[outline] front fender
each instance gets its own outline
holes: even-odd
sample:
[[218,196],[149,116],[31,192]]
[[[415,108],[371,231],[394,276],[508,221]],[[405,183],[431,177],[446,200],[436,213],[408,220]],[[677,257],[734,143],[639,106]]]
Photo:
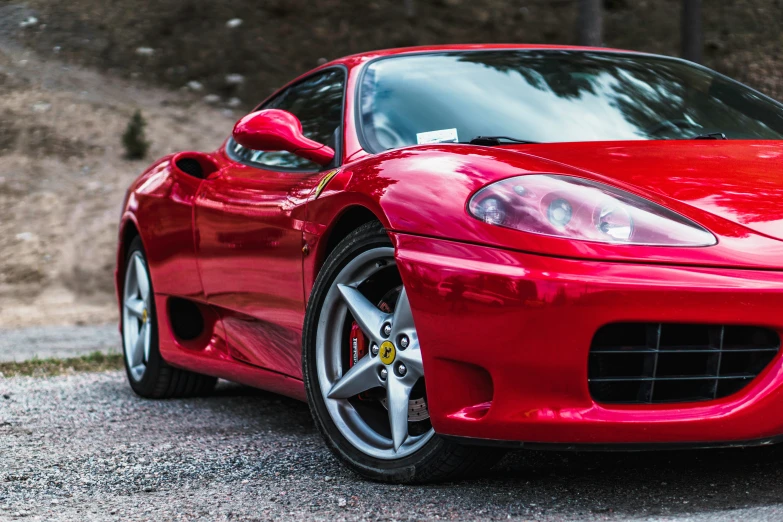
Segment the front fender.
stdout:
[[319,194],[313,194],[308,204],[308,220],[316,233],[323,231],[349,206],[359,205],[371,210],[389,230],[448,239],[473,241],[487,229],[465,211],[466,201],[473,192],[493,181],[520,174],[543,172],[573,173],[568,169],[546,160],[489,147],[433,145],[400,149],[373,156],[368,156],[344,166]]
[[[698,216],[689,215],[696,211],[681,203],[611,179],[603,175],[532,155],[535,145],[525,150],[461,145],[432,145],[405,148],[365,157],[344,167],[308,207],[308,219],[317,231],[328,230],[331,223],[350,205],[361,205],[371,210],[390,231],[564,258],[734,268],[779,268],[783,253],[783,242],[756,233],[720,218],[700,211]],[[497,180],[529,174],[557,174],[574,176],[610,184],[632,192],[702,223],[718,237],[718,245],[697,248],[624,245],[574,240],[535,234],[487,224],[470,216],[466,209],[467,201],[477,190]]]
[[[322,174],[321,181],[308,198],[304,236],[306,249],[314,254],[304,259],[305,297],[309,294],[320,267],[328,253],[325,245],[336,228],[344,228],[345,215],[366,217],[367,213],[349,213],[353,209],[360,208],[371,213],[391,232],[402,232],[413,235],[472,242],[483,233],[508,233],[502,229],[492,230],[465,212],[465,203],[473,192],[494,180],[529,172],[552,171],[552,162],[488,147],[465,146],[429,145],[401,149],[363,158],[345,165],[336,172],[332,171]],[[491,236],[487,236],[486,243],[492,244]],[[515,162],[509,161],[515,157],[522,158]]]

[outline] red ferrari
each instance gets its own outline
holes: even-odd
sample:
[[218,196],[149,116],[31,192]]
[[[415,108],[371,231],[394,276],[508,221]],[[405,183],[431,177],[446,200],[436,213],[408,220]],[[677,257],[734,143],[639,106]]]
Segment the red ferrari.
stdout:
[[783,316],[783,105],[716,72],[682,60],[640,53],[574,47],[461,45],[364,53],[330,62],[286,85],[239,121],[223,146],[213,153],[183,152],[158,160],[130,186],[120,225],[116,278],[127,376],[135,393],[152,399],[206,394],[220,377],[308,401],[317,427],[336,456],[360,475],[389,482],[438,481],[491,465],[507,446],[623,449],[767,444],[783,438],[783,364],[779,353]]

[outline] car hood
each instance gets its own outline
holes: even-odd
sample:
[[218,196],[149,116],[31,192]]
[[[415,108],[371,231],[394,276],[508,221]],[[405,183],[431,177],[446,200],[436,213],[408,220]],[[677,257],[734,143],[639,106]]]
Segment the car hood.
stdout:
[[[630,188],[641,194],[655,194],[738,224],[770,237],[783,240],[783,141],[742,141],[685,140],[679,141],[595,142],[528,145],[513,149],[589,172],[622,188]],[[686,212],[698,220],[698,212]]]

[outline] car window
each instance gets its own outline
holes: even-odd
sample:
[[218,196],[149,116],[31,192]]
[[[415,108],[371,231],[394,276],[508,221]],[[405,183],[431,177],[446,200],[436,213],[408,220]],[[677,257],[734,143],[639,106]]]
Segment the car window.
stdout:
[[[345,75],[343,69],[332,69],[313,75],[283,91],[258,109],[281,109],[292,113],[301,121],[304,135],[308,138],[337,149],[338,145],[337,141],[342,122],[342,116]],[[311,161],[285,151],[258,151],[243,147],[231,139],[226,148],[233,159],[254,166],[265,168],[278,168],[282,170],[293,170],[316,171],[321,170],[321,166]]]
[[424,143],[453,141],[467,142],[478,136],[509,136],[517,139],[538,142],[686,139],[710,133],[723,133],[730,139],[783,139],[783,106],[740,84],[709,70],[680,60],[628,53],[546,50],[491,50],[404,55],[380,59],[367,65],[361,82],[359,107],[364,143],[371,152]]

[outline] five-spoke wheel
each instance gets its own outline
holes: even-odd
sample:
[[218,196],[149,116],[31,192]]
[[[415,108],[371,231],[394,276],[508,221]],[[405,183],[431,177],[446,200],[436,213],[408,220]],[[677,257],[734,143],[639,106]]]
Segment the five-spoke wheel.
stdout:
[[501,453],[483,448],[467,448],[436,435],[429,418],[422,350],[407,292],[396,263],[394,247],[380,223],[373,222],[362,226],[346,237],[329,256],[319,274],[309,301],[303,337],[303,374],[312,413],[329,446],[337,456],[357,472],[367,477],[390,482],[407,483],[454,478],[476,469],[491,466]]
[[122,338],[126,371],[131,388],[139,395],[148,398],[184,397],[202,395],[212,390],[217,382],[216,378],[187,371],[169,366],[160,355],[157,323],[158,319],[152,282],[145,252],[140,238],[136,237],[129,243],[124,265],[124,275],[122,291]]
[[148,272],[142,251],[134,251],[126,264],[126,268],[123,292],[123,340],[125,348],[125,356],[129,375],[136,381],[142,381],[150,355],[153,317],[150,312],[151,308],[150,304],[151,296]]
[[[321,391],[329,412],[343,435],[364,452],[378,458],[395,458],[415,452],[434,434],[427,419],[419,421],[427,424],[424,430],[420,425],[413,434],[409,429],[409,411],[413,390],[424,376],[420,346],[406,292],[400,281],[394,258],[393,248],[382,246],[364,252],[350,261],[337,275],[322,308],[323,317],[328,318],[319,324],[317,336],[317,365]],[[346,342],[346,331],[354,321],[369,344],[370,350],[353,364],[350,356],[346,357],[350,343]],[[387,423],[380,418],[381,408],[386,410]],[[389,304],[383,298],[388,296],[396,297]],[[388,312],[379,308],[378,302],[385,304]]]

